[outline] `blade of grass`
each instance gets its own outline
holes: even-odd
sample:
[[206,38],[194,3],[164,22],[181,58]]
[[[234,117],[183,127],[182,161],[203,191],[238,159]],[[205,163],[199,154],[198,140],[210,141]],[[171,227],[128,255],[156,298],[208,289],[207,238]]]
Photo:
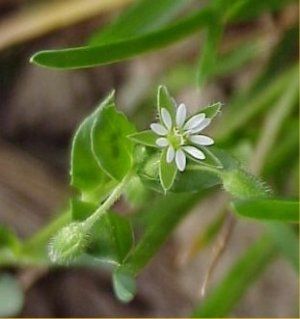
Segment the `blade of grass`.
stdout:
[[125,11],[114,21],[109,25],[95,32],[91,37],[89,44],[93,46],[104,44],[143,34],[147,32],[152,31],[164,25],[169,22],[191,2],[191,0],[162,0],[158,1],[148,0],[140,0],[135,2],[132,6]]
[[266,267],[272,260],[275,255],[275,251],[274,244],[270,238],[265,236],[250,246],[241,258],[237,260],[223,279],[217,285],[203,302],[196,309],[192,315],[193,317],[208,318],[225,317],[229,315],[234,307],[241,298],[250,285],[262,274]]
[[233,207],[236,212],[241,216],[246,217],[263,220],[276,220],[286,222],[299,222],[299,202],[295,201],[282,200],[270,199],[250,199],[248,200],[237,200],[232,203]]
[[169,44],[179,40],[200,29],[211,21],[211,11],[209,7],[206,7],[172,25],[146,34],[141,36],[137,36],[126,40],[121,40],[113,43],[90,47],[89,46],[59,50],[54,50],[42,51],[37,53],[31,57],[30,61],[38,65],[51,68],[66,69],[84,68],[108,64],[128,59],[140,54],[164,47]]

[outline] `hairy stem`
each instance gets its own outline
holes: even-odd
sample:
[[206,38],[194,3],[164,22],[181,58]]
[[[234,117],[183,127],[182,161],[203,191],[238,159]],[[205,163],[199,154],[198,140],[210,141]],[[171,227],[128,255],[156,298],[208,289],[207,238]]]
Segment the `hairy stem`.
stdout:
[[89,231],[96,221],[104,215],[119,198],[121,195],[124,189],[128,183],[132,176],[132,172],[129,172],[123,179],[115,188],[105,201],[104,201],[102,205],[98,207],[98,209],[90,216],[84,221],[84,224],[86,231]]

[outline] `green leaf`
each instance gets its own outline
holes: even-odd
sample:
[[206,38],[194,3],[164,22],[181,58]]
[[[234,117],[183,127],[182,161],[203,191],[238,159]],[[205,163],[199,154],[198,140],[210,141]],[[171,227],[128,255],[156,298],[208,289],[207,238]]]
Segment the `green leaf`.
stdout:
[[159,117],[161,122],[163,122],[161,116],[161,109],[164,108],[168,110],[173,120],[175,119],[176,101],[170,95],[167,88],[166,87],[161,85],[161,86],[158,87],[157,98],[157,105]]
[[134,278],[131,274],[118,269],[113,273],[113,285],[114,291],[116,295],[119,300],[126,303],[131,301],[134,297],[136,293],[136,283]]
[[218,14],[213,21],[208,27],[206,31],[205,40],[203,47],[201,51],[201,55],[199,61],[198,71],[197,78],[199,86],[203,86],[208,79],[214,74],[216,65],[218,50],[219,43],[223,32],[223,24],[218,19]]
[[161,184],[165,192],[171,188],[175,180],[177,172],[177,168],[175,163],[173,160],[171,163],[167,163],[166,158],[167,149],[164,149],[161,154],[161,156],[159,168],[159,175]]
[[142,270],[155,254],[165,241],[170,234],[199,199],[204,193],[190,194],[186,193],[184,194],[168,194],[165,196],[159,198],[150,205],[147,205],[147,209],[142,214],[148,221],[146,230],[135,248],[130,253],[121,265],[121,269],[134,275],[136,275]]
[[155,30],[169,22],[190,2],[186,0],[162,0],[158,1],[148,0],[139,0],[122,13],[119,17],[108,26],[103,29],[103,27],[93,35],[89,43],[91,45],[105,44],[143,34],[147,32]]
[[70,200],[70,208],[72,216],[72,219],[76,221],[83,221],[87,219],[97,208],[97,205],[93,203],[87,202],[85,202],[79,199],[75,198],[74,198]]
[[96,224],[93,228],[92,233],[92,242],[88,249],[88,253],[92,255],[98,259],[110,263],[117,264],[121,263],[128,254],[133,247],[134,239],[133,232],[131,224],[128,219],[115,213],[109,212],[104,215]]
[[247,290],[263,272],[274,256],[275,250],[274,245],[269,237],[265,236],[256,242],[248,249],[244,255],[237,260],[222,280],[218,283],[195,311],[192,317],[209,318],[222,318],[230,315],[232,310]]
[[282,200],[270,199],[251,199],[249,200],[238,200],[233,202],[233,207],[236,212],[241,216],[253,218],[263,220],[275,220],[287,222],[299,222],[299,202],[295,201]]
[[270,235],[273,239],[275,244],[284,257],[288,260],[293,267],[294,267],[295,271],[299,273],[299,240],[298,236],[295,231],[290,225],[280,222],[268,222],[266,226],[267,226],[267,230]]
[[129,135],[128,138],[130,139],[134,142],[140,144],[148,146],[157,148],[158,147],[156,143],[157,138],[158,138],[156,134],[152,131],[150,130],[147,130],[139,132]]
[[185,192],[197,192],[203,189],[209,188],[214,186],[220,184],[221,182],[220,178],[213,173],[202,170],[200,165],[196,165],[197,169],[188,165],[186,169],[183,174],[179,174],[175,181],[171,191],[176,193]]
[[38,65],[51,68],[70,69],[84,68],[113,63],[128,59],[143,53],[158,49],[181,39],[198,30],[211,21],[211,9],[207,7],[196,12],[196,13],[182,19],[178,22],[155,31],[150,32],[144,35],[137,36],[127,39],[117,41],[112,43],[95,46],[87,46],[58,50],[48,50],[39,52],[32,56],[30,61]]
[[16,253],[19,251],[20,246],[20,242],[17,236],[8,228],[0,224],[0,250],[2,249],[6,249],[6,248]]
[[17,281],[14,277],[8,274],[1,274],[0,279],[0,317],[11,317],[18,316],[22,308],[24,300],[24,296],[21,287]]
[[117,111],[114,104],[106,104],[101,110],[101,112],[95,121],[92,130],[92,150],[99,164],[108,175],[117,180],[121,180],[131,168],[132,164],[133,144],[127,137],[129,135],[135,132],[135,127],[131,124],[123,113]]
[[107,177],[97,162],[92,152],[91,145],[91,131],[94,122],[100,114],[103,107],[112,103],[114,98],[114,92],[111,92],[94,112],[82,122],[75,134],[72,142],[71,161],[71,168],[70,172],[71,176],[71,184],[78,189],[87,194],[93,193],[96,188],[107,181]]

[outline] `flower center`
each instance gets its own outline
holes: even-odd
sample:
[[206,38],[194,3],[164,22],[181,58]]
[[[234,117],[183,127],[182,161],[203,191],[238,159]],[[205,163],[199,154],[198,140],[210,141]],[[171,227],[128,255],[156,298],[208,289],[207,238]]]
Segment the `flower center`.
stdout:
[[174,127],[169,133],[167,137],[168,141],[169,141],[170,145],[172,145],[175,150],[179,149],[180,147],[180,146],[184,145],[185,141],[185,138],[181,131],[178,128]]

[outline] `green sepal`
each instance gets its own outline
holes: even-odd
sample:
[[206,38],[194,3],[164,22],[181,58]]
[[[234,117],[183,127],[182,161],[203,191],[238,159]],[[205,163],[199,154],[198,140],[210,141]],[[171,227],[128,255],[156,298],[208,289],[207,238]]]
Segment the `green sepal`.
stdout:
[[165,148],[162,152],[160,160],[159,171],[159,175],[161,184],[165,192],[171,188],[175,180],[177,172],[177,168],[175,163],[173,160],[171,163],[167,163],[166,158],[167,149]]
[[136,143],[141,144],[146,146],[158,148],[156,141],[158,137],[153,131],[149,130],[145,130],[145,131],[138,132],[130,135],[127,137],[131,140]]
[[176,109],[176,103],[174,99],[170,95],[167,88],[164,86],[162,85],[158,87],[157,98],[157,108],[160,120],[162,123],[161,113],[161,109],[164,108],[168,110],[170,114],[173,121],[175,121]]

